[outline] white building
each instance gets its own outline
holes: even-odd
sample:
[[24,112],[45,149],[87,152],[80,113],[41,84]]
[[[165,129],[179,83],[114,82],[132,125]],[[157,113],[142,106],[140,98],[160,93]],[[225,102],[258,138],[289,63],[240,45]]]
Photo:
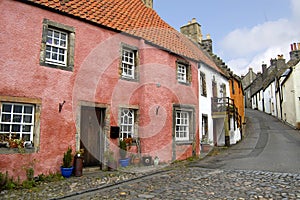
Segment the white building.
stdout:
[[227,78],[218,71],[208,66],[203,63],[200,63],[198,72],[199,78],[199,105],[200,103],[199,112],[199,125],[201,126],[200,133],[200,140],[203,140],[203,138],[207,138],[210,143],[216,145],[225,145],[225,138],[224,131],[221,130],[224,128],[224,117],[220,120],[213,119],[212,114],[212,97],[219,97],[217,98],[225,97],[229,97],[230,93],[229,88],[229,83]]
[[278,107],[279,118],[283,120],[296,128],[300,129],[300,80],[299,82],[300,76],[300,61],[299,59],[295,62],[294,63],[295,65],[286,70],[286,72],[280,77],[279,82],[279,87],[280,87],[277,93],[277,98],[280,103],[278,104],[277,109]]
[[264,110],[267,114],[270,114],[274,116],[277,116],[276,96],[275,92],[276,84],[275,77],[265,88],[263,92],[263,96]]

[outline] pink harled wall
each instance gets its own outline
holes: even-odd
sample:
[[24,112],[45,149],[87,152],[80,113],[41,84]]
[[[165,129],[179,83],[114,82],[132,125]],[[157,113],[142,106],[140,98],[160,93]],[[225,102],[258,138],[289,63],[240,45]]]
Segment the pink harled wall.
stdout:
[[[78,109],[80,102],[92,102],[106,106],[110,111],[109,125],[114,126],[118,125],[118,109],[122,106],[135,106],[139,111],[139,125],[138,130],[141,141],[141,149],[143,154],[154,156],[159,156],[161,161],[170,162],[175,151],[176,159],[184,159],[192,155],[192,145],[173,145],[173,104],[191,105],[195,107],[195,133],[198,140],[198,101],[197,64],[189,61],[192,67],[192,82],[189,86],[177,83],[176,76],[176,60],[181,58],[169,53],[150,46],[142,40],[133,38],[98,27],[89,24],[16,1],[4,0],[0,3],[1,14],[0,33],[0,72],[1,76],[0,97],[30,98],[41,102],[40,117],[39,144],[35,144],[37,149],[35,153],[17,154],[0,154],[0,172],[6,171],[15,176],[25,177],[24,166],[35,160],[34,169],[36,175],[43,173],[58,172],[62,161],[63,152],[65,152],[70,145],[75,151],[78,122]],[[75,62],[73,71],[66,71],[39,65],[39,60],[42,36],[42,24],[44,18],[75,28]],[[139,81],[135,82],[123,80],[119,78],[120,51],[122,43],[138,48],[139,60]],[[65,101],[61,112],[58,111],[58,104]],[[199,140],[195,142],[196,152],[198,153]],[[117,140],[111,140],[111,144],[117,144]]]

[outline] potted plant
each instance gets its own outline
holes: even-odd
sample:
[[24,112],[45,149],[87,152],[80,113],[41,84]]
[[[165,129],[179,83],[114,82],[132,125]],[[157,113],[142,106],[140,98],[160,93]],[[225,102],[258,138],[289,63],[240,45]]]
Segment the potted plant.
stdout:
[[210,151],[212,141],[209,140],[208,137],[204,137],[202,138],[200,144],[201,142],[201,150],[204,152],[209,152],[209,149]]
[[3,135],[0,135],[0,148],[5,147],[3,148],[8,148],[9,146],[9,139],[5,137],[7,136]]
[[127,156],[127,143],[125,139],[120,139],[119,142],[119,149],[120,157],[119,162],[122,167],[125,167],[129,165],[130,158],[125,157]]
[[106,152],[105,150],[104,156],[107,162],[107,165],[108,171],[112,171],[116,169],[117,167],[117,163],[114,157],[114,152],[111,150],[107,150]]
[[72,161],[73,157],[72,155],[72,151],[71,147],[68,147],[68,149],[64,154],[63,159],[63,163],[61,167],[61,173],[63,177],[68,178],[71,176],[73,169]]

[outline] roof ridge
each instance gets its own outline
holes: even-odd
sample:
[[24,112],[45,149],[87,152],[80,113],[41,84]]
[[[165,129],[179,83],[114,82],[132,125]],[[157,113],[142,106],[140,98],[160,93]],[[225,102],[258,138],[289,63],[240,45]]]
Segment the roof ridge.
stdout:
[[[201,61],[214,68],[219,69],[213,61],[197,46],[182,34],[167,23],[158,15],[156,11],[151,8],[149,8],[140,0],[60,0],[24,0],[27,2],[31,2],[35,4],[54,9],[63,13],[83,19],[117,31],[124,32],[133,36],[142,38],[164,49],[169,50],[174,53],[197,61]],[[221,73],[224,73],[220,70],[217,70]]]

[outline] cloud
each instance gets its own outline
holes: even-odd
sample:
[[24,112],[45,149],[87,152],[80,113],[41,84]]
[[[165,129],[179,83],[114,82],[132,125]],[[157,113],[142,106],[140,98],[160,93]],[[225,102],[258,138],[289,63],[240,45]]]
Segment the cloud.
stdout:
[[298,0],[291,0],[291,7],[293,15],[293,18],[298,21],[300,21],[300,11],[299,13],[300,7],[300,1]]
[[228,66],[238,75],[246,73],[249,67],[251,67],[255,70],[261,71],[261,67],[262,61],[268,65],[271,58],[276,58],[278,54],[283,54],[287,60],[289,59],[290,43],[299,42],[300,28],[299,24],[300,20],[300,0],[291,0],[292,19],[279,19],[275,21],[269,21],[250,28],[242,28],[234,30],[225,36],[221,43],[222,53],[227,59]]

